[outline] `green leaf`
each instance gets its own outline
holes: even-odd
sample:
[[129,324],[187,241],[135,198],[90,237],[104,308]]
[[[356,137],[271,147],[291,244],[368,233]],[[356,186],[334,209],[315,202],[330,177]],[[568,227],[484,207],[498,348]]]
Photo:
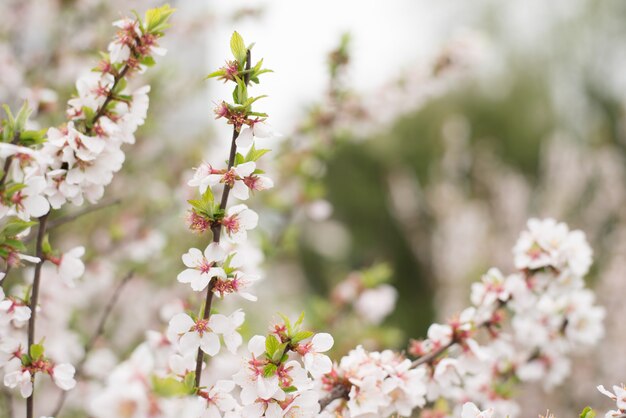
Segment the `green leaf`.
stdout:
[[248,152],[245,158],[245,161],[255,161],[259,160],[262,156],[271,151],[270,149],[261,149],[257,150],[253,143],[253,145]]
[[30,357],[33,361],[36,361],[43,357],[44,352],[44,348],[43,345],[39,344],[32,344],[29,349]]
[[14,129],[15,125],[15,119],[11,111],[9,106],[5,104],[2,105],[2,106],[8,118],[9,126],[12,130]]
[[144,27],[145,31],[151,33],[160,32],[172,26],[168,24],[168,20],[170,16],[174,13],[176,9],[171,8],[168,3],[160,7],[151,9],[145,12]]
[[303,310],[300,315],[293,328],[295,332],[297,332],[299,331],[301,326],[304,319],[305,314]]
[[219,69],[219,70],[213,72],[206,76],[205,79],[213,78],[216,77],[220,77],[225,75],[225,71],[223,69]]
[[148,67],[151,67],[155,65],[156,63],[156,62],[152,56],[146,56],[139,62],[142,64]]
[[277,350],[281,344],[276,337],[272,334],[271,334],[266,338],[266,342],[265,346],[267,355],[272,359],[274,355]]
[[243,80],[237,77],[235,77],[235,79],[237,83],[236,92],[237,90],[235,103],[238,104],[243,104],[247,99],[247,88]]
[[306,339],[309,338],[314,335],[314,333],[310,331],[298,331],[292,338],[292,343],[297,343]]
[[252,97],[247,99],[242,105],[247,108],[251,106],[252,104],[258,100],[269,96],[265,95],[260,95],[262,96]]
[[580,415],[580,418],[595,418],[596,416],[596,412],[591,408],[587,406],[582,412]]
[[189,390],[187,386],[184,382],[177,380],[172,377],[167,377],[163,378],[155,376],[152,376],[152,384],[154,392],[158,395],[164,397],[176,397],[183,396],[189,394]]
[[244,65],[246,60],[247,54],[247,49],[243,39],[239,33],[235,31],[231,37],[230,43],[231,51],[236,60],[242,65]]
[[46,234],[42,243],[42,249],[43,253],[47,255],[52,253],[52,248],[50,243],[48,234]]
[[286,355],[285,350],[290,343],[289,341],[279,345],[272,356],[271,357],[273,363],[281,363]]
[[33,221],[25,221],[18,219],[14,219],[8,222],[3,229],[2,234],[9,237],[14,237],[29,228],[37,224],[37,222]]
[[[121,78],[116,85],[112,92],[113,95],[120,95],[122,91],[126,88],[127,84],[127,82],[125,78]],[[89,120],[90,119],[95,115],[87,115]],[[152,57],[147,57],[150,58]]]
[[27,251],[27,249],[23,242],[19,240],[10,238],[8,238],[4,240],[4,245],[8,246],[9,247],[15,251],[22,253]]
[[25,101],[18,113],[16,117],[15,130],[20,132],[24,130],[25,125],[33,110],[33,109],[29,108],[27,100]]
[[84,106],[83,108],[82,106],[82,111],[85,115],[86,120],[90,121],[94,119],[96,112],[92,109],[89,107]]
[[272,363],[268,363],[264,368],[263,373],[265,378],[275,375],[276,372],[278,367],[274,364]]
[[235,268],[230,266],[230,264],[232,260],[236,254],[236,252],[230,252],[225,259],[222,264],[222,267],[226,274],[229,275],[235,271],[236,270],[238,270]]
[[195,391],[195,372],[190,372],[185,375],[183,382],[185,386],[188,390],[188,393],[191,394]]
[[242,164],[246,162],[246,160],[242,154],[238,153],[237,153],[235,157],[234,165],[236,166],[240,164]]
[[43,129],[41,130],[28,130],[20,132],[20,144],[26,146],[30,146],[42,144],[47,140],[45,138],[47,130]]

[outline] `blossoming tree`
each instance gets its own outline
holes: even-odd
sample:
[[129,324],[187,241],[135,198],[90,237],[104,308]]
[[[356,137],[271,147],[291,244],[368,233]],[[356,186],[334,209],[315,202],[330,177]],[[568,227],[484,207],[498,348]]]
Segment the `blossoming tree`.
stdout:
[[[201,248],[191,248],[181,256],[182,265],[176,279],[193,293],[192,303],[172,303],[166,329],[147,331],[145,340],[124,360],[107,370],[101,382],[83,375],[86,359],[120,293],[116,290],[76,365],[61,361],[63,355],[49,348],[45,327],[37,327],[37,316],[51,316],[41,295],[72,287],[85,271],[83,246],[64,251],[54,249],[48,237],[56,211],[67,204],[96,204],[124,160],[123,144],[134,144],[136,131],[147,115],[149,86],[129,89],[126,81],[155,64],[154,56],[165,54],[157,42],[167,28],[174,9],[165,6],[113,23],[118,32],[94,71],[76,81],[76,95],[68,101],[67,124],[44,131],[26,130],[29,110],[26,104],[15,117],[6,107],[7,119],[3,122],[0,155],[4,162],[0,186],[0,257],[6,262],[0,292],[0,364],[10,406],[14,392],[25,399],[25,417],[64,416],[65,391],[80,390],[85,399],[78,413],[94,417],[150,418],[167,417],[211,418],[226,417],[385,417],[389,416],[454,417],[524,417],[512,394],[519,382],[536,382],[549,389],[562,383],[571,370],[571,355],[594,347],[603,334],[604,309],[596,305],[593,292],[584,285],[593,258],[584,234],[552,219],[531,219],[512,250],[516,271],[506,274],[492,267],[471,287],[470,306],[445,323],[430,325],[425,339],[412,340],[406,351],[369,351],[357,341],[350,353],[333,361],[329,355],[335,341],[329,333],[307,329],[303,314],[293,319],[279,313],[264,335],[254,335],[245,342],[240,332],[247,314],[240,308],[228,311],[214,299],[231,299],[235,294],[249,301],[258,301],[253,287],[261,278],[245,244],[249,234],[259,223],[259,215],[244,203],[258,192],[273,188],[274,182],[262,169],[270,150],[263,147],[263,140],[276,136],[267,121],[268,115],[255,109],[262,96],[252,96],[249,90],[268,72],[261,60],[253,62],[253,50],[236,31],[229,42],[233,57],[210,76],[233,86],[232,102],[221,101],[215,109],[216,118],[232,126],[230,148],[210,162],[200,162],[188,184],[198,195],[189,201],[188,227],[205,241]],[[616,409],[606,413],[606,417],[626,416],[626,389],[614,385],[612,393],[600,385],[597,389],[616,402]],[[63,394],[54,402],[36,402],[42,375],[48,375]],[[25,282],[8,280],[25,262],[33,265]],[[368,315],[374,323],[390,311],[386,307]],[[362,304],[376,310],[375,296],[370,295]],[[228,371],[211,367],[222,358]],[[595,413],[588,407],[581,416],[591,418]],[[34,238],[34,256],[26,245]]]

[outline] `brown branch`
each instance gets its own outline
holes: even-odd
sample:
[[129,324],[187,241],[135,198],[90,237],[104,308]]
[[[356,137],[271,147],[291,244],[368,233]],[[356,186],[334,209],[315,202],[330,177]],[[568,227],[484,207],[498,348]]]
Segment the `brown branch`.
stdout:
[[[120,204],[122,200],[120,198],[106,201],[93,205],[87,207],[74,213],[69,214],[49,221],[47,229],[48,231],[71,222],[88,214]],[[32,232],[22,240],[26,244],[30,242],[34,238],[34,234]]]
[[334,387],[328,395],[319,401],[320,407],[320,411],[322,411],[330,404],[335,400],[340,399],[349,399],[349,393],[350,391],[347,386],[343,385],[339,385]]
[[[84,346],[84,356],[76,366],[75,378],[82,376],[83,367],[86,362],[88,355],[94,346],[99,337],[103,335],[105,326],[110,315],[122,292],[122,290],[125,286],[134,276],[134,272],[132,269],[124,276],[117,286],[106,305],[97,326],[95,331]],[[63,407],[69,392],[67,391],[62,391],[54,411],[51,414],[51,416],[57,417]]]
[[91,127],[105,114],[107,106],[113,99],[113,92],[116,87],[121,79],[123,79],[126,74],[130,69],[130,67],[127,63],[123,68],[118,74],[114,76],[114,80],[113,84],[110,89],[104,102],[100,107],[92,120]]
[[452,339],[449,343],[431,352],[420,357],[412,362],[412,369],[426,363],[432,363],[437,357],[455,344],[456,344],[456,340]]
[[[207,292],[203,312],[203,319],[207,320],[210,318],[213,295],[213,288],[216,280],[212,277],[207,287]],[[239,127],[234,126],[231,142],[227,172],[234,166],[237,149],[236,140],[239,135]],[[202,367],[204,360],[204,353],[199,346],[197,353],[195,373],[195,385],[196,389],[200,389]],[[220,211],[225,211],[227,204],[230,191],[230,186],[225,183],[220,203]],[[216,222],[211,228],[213,235],[213,243],[220,243],[222,226],[221,223]],[[251,52],[247,49],[245,70],[250,70],[251,66]],[[249,71],[247,71],[244,80],[246,87],[249,82]]]
[[[32,288],[32,292],[29,307],[30,305],[31,315],[28,324],[28,342],[27,351],[34,344],[35,336],[35,331],[40,282],[41,276],[41,270],[44,262],[43,243],[46,231],[46,225],[50,212],[39,218],[39,224],[36,247],[36,255],[40,261],[36,264],[34,274]],[[27,405],[27,418],[33,418],[33,408],[35,389],[34,391],[35,373],[31,377],[31,382],[33,386],[33,391],[26,401]]]
[[110,200],[106,201],[93,205],[87,207],[81,210],[50,221],[48,228],[50,230],[68,223],[73,221],[83,216],[99,210],[107,208],[118,205],[123,201],[118,198]]

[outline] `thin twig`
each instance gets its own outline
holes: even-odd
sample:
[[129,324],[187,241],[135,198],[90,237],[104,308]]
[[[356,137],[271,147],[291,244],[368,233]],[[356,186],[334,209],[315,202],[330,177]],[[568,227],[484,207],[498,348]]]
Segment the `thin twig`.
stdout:
[[[51,230],[71,222],[88,214],[120,204],[122,200],[118,198],[112,200],[106,201],[93,205],[87,207],[74,213],[69,214],[49,221],[47,229]],[[34,237],[33,232],[23,239],[23,243],[29,243]]]
[[[134,271],[130,270],[118,284],[106,305],[104,310],[101,316],[95,331],[84,346],[84,352],[83,357],[76,366],[75,378],[80,377],[89,354],[98,339],[103,335],[105,326],[112,311],[122,293],[122,290],[125,286],[134,276]],[[67,391],[62,391],[54,411],[51,416],[57,417],[63,407],[69,392]]]
[[449,343],[441,347],[440,348],[422,356],[412,362],[412,369],[426,363],[430,363],[435,360],[438,356],[454,345],[457,342],[453,338]]
[[[32,292],[30,300],[30,305],[31,315],[28,324],[28,351],[34,343],[35,337],[35,331],[40,282],[41,274],[41,270],[44,262],[43,243],[46,231],[46,225],[50,211],[48,213],[39,218],[39,224],[36,247],[36,255],[40,261],[36,264],[34,274],[32,288]],[[27,405],[27,418],[33,418],[34,391],[35,373],[31,377],[31,383],[33,386],[33,391],[26,401]]]
[[50,221],[48,228],[50,230],[68,223],[73,221],[83,216],[99,210],[115,206],[120,204],[122,200],[118,198],[111,200],[102,202],[85,208],[72,214],[69,214]]
[[[203,319],[207,321],[210,317],[213,297],[213,288],[217,279],[212,277],[207,287],[207,292],[204,305],[203,314]],[[227,172],[233,167],[235,160],[237,148],[236,141],[239,135],[238,127],[234,125],[231,142],[231,146],[229,155]],[[198,348],[196,361],[195,376],[195,385],[196,389],[200,389],[202,367],[204,360],[204,353],[201,348]],[[226,208],[230,191],[230,186],[225,182],[220,204],[220,208],[223,213]],[[251,67],[251,53],[248,48],[246,55],[246,61],[245,68],[247,72],[244,78],[244,82],[247,87],[250,80],[250,76],[249,71]],[[222,225],[217,223],[211,227],[213,235],[213,243],[220,243]]]
[[349,389],[344,385],[339,385],[334,387],[328,395],[319,401],[320,407],[321,412],[331,403],[335,400],[340,399],[348,399],[349,393]]

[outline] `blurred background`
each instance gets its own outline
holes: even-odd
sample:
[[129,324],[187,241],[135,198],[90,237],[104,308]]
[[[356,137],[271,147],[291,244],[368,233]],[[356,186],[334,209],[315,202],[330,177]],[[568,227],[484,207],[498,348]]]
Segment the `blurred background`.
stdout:
[[[595,355],[576,359],[568,383],[549,395],[532,386],[519,389],[525,416],[536,416],[544,405],[561,417],[572,416],[588,404],[605,405],[594,385],[623,382],[626,363],[623,353],[626,282],[626,138],[625,123],[626,75],[626,3],[618,0],[417,1],[319,0],[315,2],[178,0],[169,2],[178,10],[163,44],[169,51],[152,71],[134,81],[152,85],[151,105],[146,125],[139,130],[137,144],[128,148],[125,166],[106,193],[112,205],[56,229],[52,238],[64,249],[85,244],[89,263],[87,277],[68,295],[47,295],[52,302],[72,303],[80,314],[69,318],[45,318],[47,327],[62,333],[59,356],[69,341],[81,341],[114,287],[130,268],[137,272],[121,299],[100,349],[112,358],[124,358],[143,337],[145,329],[162,329],[173,297],[197,303],[174,278],[181,269],[180,254],[204,242],[185,228],[186,200],[194,193],[185,184],[200,161],[220,162],[226,158],[229,128],[213,120],[212,107],[231,93],[219,83],[202,81],[204,76],[224,63],[233,29],[255,44],[252,55],[274,70],[253,93],[270,95],[258,105],[282,137],[264,144],[274,149],[263,166],[276,181],[276,188],[249,201],[262,217],[253,239],[264,250],[255,254],[265,275],[256,304],[238,301],[219,304],[226,312],[238,306],[249,312],[245,335],[262,332],[278,311],[293,316],[304,310],[311,325],[336,336],[335,356],[343,355],[359,341],[371,349],[405,349],[409,339],[423,337],[431,321],[443,321],[468,305],[470,285],[492,266],[512,270],[511,248],[529,216],[553,217],[585,231],[594,251],[595,263],[588,281],[607,310],[606,337]],[[0,4],[0,101],[18,109],[24,99],[37,109],[36,121],[42,128],[63,123],[65,106],[78,75],[90,69],[114,32],[110,22],[128,13],[161,3],[149,0],[3,0]]]

